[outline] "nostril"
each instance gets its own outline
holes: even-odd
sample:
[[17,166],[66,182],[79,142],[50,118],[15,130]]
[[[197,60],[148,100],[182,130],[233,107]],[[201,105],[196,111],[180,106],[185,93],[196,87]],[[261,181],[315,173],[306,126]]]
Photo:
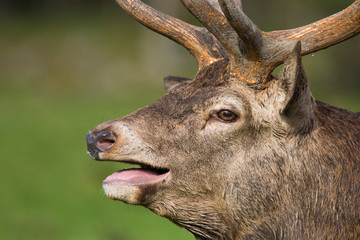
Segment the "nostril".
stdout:
[[110,132],[100,132],[95,138],[96,146],[99,150],[103,152],[109,149],[113,146],[116,141],[116,137],[113,133],[109,131]]
[[103,151],[104,151],[112,147],[112,146],[115,142],[115,140],[111,139],[102,139],[97,142],[97,147]]

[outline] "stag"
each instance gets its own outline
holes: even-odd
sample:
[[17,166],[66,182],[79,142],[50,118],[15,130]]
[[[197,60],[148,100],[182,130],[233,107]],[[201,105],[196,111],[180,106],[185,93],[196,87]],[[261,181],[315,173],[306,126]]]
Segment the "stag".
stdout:
[[[138,0],[117,0],[121,7],[142,24],[184,46],[197,60],[200,69],[193,80],[175,77],[164,78],[168,93],[154,103],[127,116],[100,124],[87,134],[88,152],[95,160],[117,161],[138,165],[139,168],[121,170],[107,177],[103,182],[104,191],[109,198],[132,204],[142,205],[188,230],[198,239],[360,239],[360,113],[354,113],[314,100],[311,94],[301,60],[301,56],[326,48],[352,37],[360,32],[360,0],[356,1],[344,10],[316,22],[295,29],[267,32],[262,31],[243,13],[241,0],[181,0],[185,6],[205,27],[194,26],[160,12]],[[280,64],[284,64],[279,75],[275,77],[272,73]]]

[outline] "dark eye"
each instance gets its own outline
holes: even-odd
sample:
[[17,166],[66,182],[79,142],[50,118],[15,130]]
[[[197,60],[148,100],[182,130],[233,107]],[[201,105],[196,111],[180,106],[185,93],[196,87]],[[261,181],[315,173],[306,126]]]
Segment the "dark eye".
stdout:
[[236,114],[228,110],[222,110],[217,113],[218,118],[225,122],[231,122],[235,121],[238,117]]

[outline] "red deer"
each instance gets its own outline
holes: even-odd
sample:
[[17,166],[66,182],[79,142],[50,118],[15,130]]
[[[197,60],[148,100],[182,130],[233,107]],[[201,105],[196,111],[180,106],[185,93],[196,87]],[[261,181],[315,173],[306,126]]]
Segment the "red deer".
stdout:
[[[118,171],[105,179],[103,183],[104,191],[109,198],[132,204],[142,205],[188,230],[198,239],[360,239],[360,113],[354,113],[314,100],[310,91],[300,57],[328,47],[354,36],[360,32],[360,0],[356,1],[344,10],[311,24],[293,29],[269,32],[262,31],[243,13],[241,0],[181,0],[186,7],[205,27],[194,26],[160,12],[138,0],[117,0],[122,8],[144,25],[182,45],[193,54],[199,65],[199,71],[193,80],[174,77],[164,78],[168,93],[154,103],[127,116],[100,124],[87,134],[88,151],[91,157],[97,160],[117,161],[133,164],[141,167]],[[284,63],[280,73],[277,77],[272,74],[273,70]]]

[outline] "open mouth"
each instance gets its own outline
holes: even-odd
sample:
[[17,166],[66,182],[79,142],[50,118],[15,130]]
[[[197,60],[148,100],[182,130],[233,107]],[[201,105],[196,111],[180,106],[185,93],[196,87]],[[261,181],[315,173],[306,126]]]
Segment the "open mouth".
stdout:
[[[143,164],[135,163],[136,164],[140,165],[140,168],[136,168],[126,169],[120,170],[107,177],[103,182],[103,184],[114,184],[118,183],[119,184],[123,183],[127,184],[136,185],[155,184],[160,183],[165,180],[169,176],[170,170],[166,168],[154,167],[149,165]],[[125,163],[135,164],[129,161]]]
[[149,165],[131,161],[120,161],[127,163],[140,165],[140,168],[135,168],[120,170],[112,174],[106,178],[103,182],[103,188],[107,196],[112,199],[117,200],[123,201],[130,204],[144,204],[150,200],[162,185],[166,182],[169,177],[170,173],[170,169],[166,168],[156,167]]

